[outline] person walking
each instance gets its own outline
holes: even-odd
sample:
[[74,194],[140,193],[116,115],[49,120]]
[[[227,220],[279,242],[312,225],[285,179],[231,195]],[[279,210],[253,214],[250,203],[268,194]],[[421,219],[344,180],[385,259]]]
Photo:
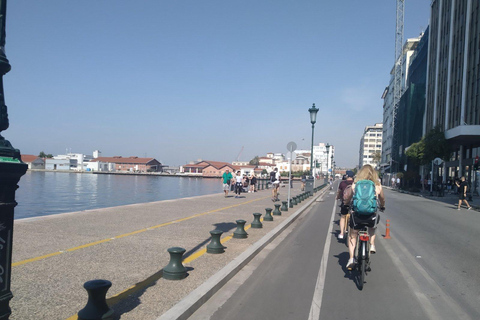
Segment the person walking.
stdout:
[[240,171],[238,171],[236,175],[235,191],[236,195],[235,198],[239,198],[243,187],[243,178]]
[[231,173],[230,174],[229,169],[226,169],[222,176],[223,182],[223,189],[225,194],[225,198],[229,197],[228,196],[228,193],[230,188],[230,184],[233,177]]
[[249,192],[253,193],[255,192],[255,188],[257,181],[257,180],[254,174],[253,173],[250,177],[250,188]]
[[280,173],[278,172],[278,168],[275,168],[270,174],[270,180],[272,183],[272,201],[279,201],[278,195],[278,191],[280,184]]
[[467,207],[467,210],[471,210],[471,206],[469,204],[466,199],[467,194],[468,184],[465,180],[465,178],[463,175],[460,179],[460,183],[459,181],[456,181],[456,184],[458,188],[459,199],[458,204],[457,210],[461,210],[461,205],[464,201]]

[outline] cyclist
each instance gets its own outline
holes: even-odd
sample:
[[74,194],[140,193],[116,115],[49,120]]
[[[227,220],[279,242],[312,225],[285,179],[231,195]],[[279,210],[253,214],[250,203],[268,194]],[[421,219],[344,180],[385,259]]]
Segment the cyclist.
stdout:
[[[368,215],[360,215],[352,211],[350,222],[351,231],[349,235],[349,259],[347,265],[347,270],[352,270],[355,265],[354,256],[354,252],[357,240],[358,230],[362,228],[362,224],[368,224],[368,231],[370,235],[370,253],[376,253],[375,242],[375,230],[380,218],[379,214],[375,213]],[[380,206],[382,212],[385,208],[385,199],[382,187],[377,173],[372,166],[367,164],[362,167],[357,174],[351,188],[352,192],[346,193],[345,204],[349,205],[355,191],[355,183],[361,180],[369,180],[375,183],[375,195]]]
[[278,172],[278,168],[275,168],[270,174],[270,180],[272,183],[272,201],[278,201],[278,191],[280,184],[280,173]]
[[340,218],[340,234],[338,235],[338,239],[344,239],[344,232],[345,228],[346,216],[348,214],[349,208],[345,205],[343,201],[344,191],[345,189],[353,184],[353,180],[354,174],[352,171],[346,171],[346,179],[341,182],[338,188],[336,199],[340,199],[341,200],[340,209],[341,207],[340,213],[341,217]]

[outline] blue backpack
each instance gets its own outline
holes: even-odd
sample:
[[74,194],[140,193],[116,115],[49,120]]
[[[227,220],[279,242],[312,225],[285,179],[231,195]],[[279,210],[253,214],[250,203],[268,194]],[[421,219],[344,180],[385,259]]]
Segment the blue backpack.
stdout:
[[355,183],[355,189],[353,197],[353,211],[361,215],[370,215],[376,212],[377,208],[377,200],[375,190],[375,185],[373,181],[367,180],[360,180]]

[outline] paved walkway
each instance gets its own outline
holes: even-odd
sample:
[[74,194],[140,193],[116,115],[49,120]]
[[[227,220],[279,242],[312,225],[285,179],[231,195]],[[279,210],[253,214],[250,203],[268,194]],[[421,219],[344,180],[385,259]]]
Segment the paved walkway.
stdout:
[[[452,208],[456,209],[458,205],[458,194],[445,192],[443,196],[439,197],[435,191],[432,196],[429,191],[421,192],[423,191],[417,192],[413,192],[389,188],[392,190],[397,191],[403,193],[409,194],[426,198],[446,203],[452,204]],[[467,199],[468,203],[472,206],[472,208],[476,210],[480,210],[480,196],[476,195],[472,195],[472,200]],[[465,203],[462,203],[462,210],[466,209]],[[385,187],[388,188],[390,187]]]
[[[263,222],[263,229],[248,229],[254,212],[265,213],[265,208],[274,208],[271,198],[271,190],[263,190],[253,194],[245,193],[242,198],[226,197],[221,194],[69,213],[15,221],[14,232],[12,279],[11,289],[14,295],[10,303],[12,310],[11,319],[23,320],[34,319],[76,319],[77,312],[85,306],[87,295],[82,285],[87,281],[95,279],[107,279],[113,283],[107,295],[107,302],[115,310],[115,319],[156,319],[219,271],[258,243],[269,234],[274,233],[316,198],[312,197],[279,216],[274,216],[274,222]],[[171,281],[162,278],[162,268],[169,263],[169,254],[166,250],[171,247],[182,247],[186,249],[184,264],[188,270],[188,276],[185,280]],[[210,241],[209,231],[214,229],[225,231],[222,238],[227,248],[225,254],[205,254],[205,247]],[[231,234],[235,229],[237,219],[247,220],[248,239],[232,239]],[[280,200],[286,200],[287,188],[280,188]],[[292,197],[300,192],[299,185],[294,185]]]

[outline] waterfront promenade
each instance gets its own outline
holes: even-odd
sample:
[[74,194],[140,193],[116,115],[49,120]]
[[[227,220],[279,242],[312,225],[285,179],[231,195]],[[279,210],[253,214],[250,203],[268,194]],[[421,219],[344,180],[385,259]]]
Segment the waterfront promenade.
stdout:
[[[242,219],[247,221],[247,228],[253,220],[253,212],[265,214],[265,208],[274,208],[270,189],[253,193],[245,193],[238,199],[232,194],[226,199],[222,193],[210,195],[70,213],[34,218],[15,220],[14,234],[12,280],[12,290],[14,297],[11,302],[12,312],[11,319],[76,319],[76,313],[86,305],[87,294],[83,287],[84,282],[95,279],[106,279],[113,283],[107,294],[107,301],[115,312],[115,319],[156,319],[219,271],[256,244],[264,237],[299,213],[318,197],[318,193],[278,216],[274,216],[274,222],[263,222],[263,229],[248,229],[248,239],[232,239],[231,235],[236,228],[235,220]],[[174,281],[162,279],[162,269],[170,262],[167,249],[171,247],[182,247],[186,249],[184,264],[188,270],[188,277],[183,280]],[[222,229],[226,251],[222,254],[205,254],[205,247],[210,241],[209,230]],[[280,191],[280,200],[286,200],[288,187],[282,187]],[[299,184],[295,184],[291,196],[300,193]]]

